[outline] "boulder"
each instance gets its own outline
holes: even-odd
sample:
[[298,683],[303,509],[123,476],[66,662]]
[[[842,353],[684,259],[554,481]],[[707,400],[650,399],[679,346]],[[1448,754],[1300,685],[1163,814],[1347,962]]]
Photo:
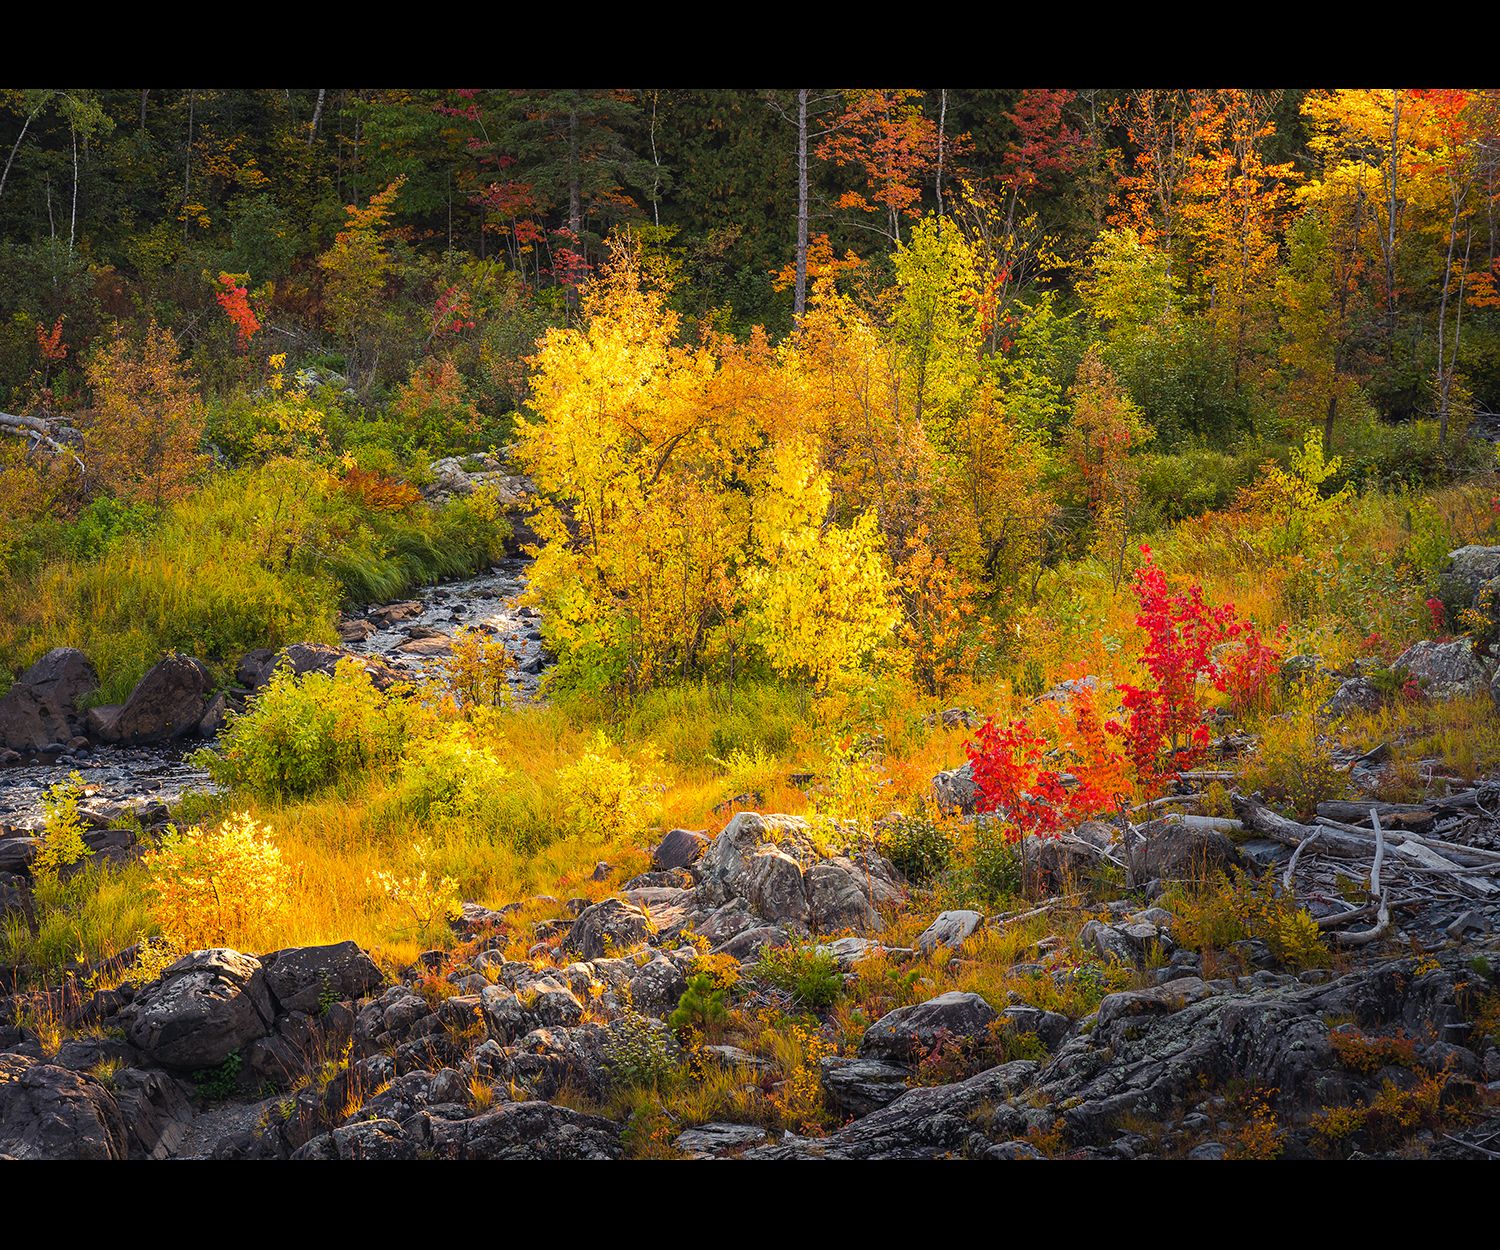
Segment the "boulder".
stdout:
[[978,793],[973,777],[972,764],[966,763],[960,767],[936,774],[932,782],[933,795],[940,810],[971,816],[977,813]]
[[480,1115],[458,1119],[442,1119],[428,1112],[419,1118],[426,1149],[439,1159],[480,1160],[611,1160],[621,1157],[620,1126],[606,1119],[542,1101],[510,1102]]
[[1469,545],[1449,553],[1449,564],[1440,576],[1439,595],[1447,608],[1451,620],[1463,609],[1477,606],[1481,593],[1485,587],[1500,577],[1500,546]]
[[686,868],[698,860],[705,853],[710,841],[703,832],[681,829],[674,829],[665,835],[652,854],[652,867],[658,871]]
[[1100,865],[1109,862],[1109,855],[1119,859],[1117,827],[1102,821],[1086,821],[1054,838],[1027,837],[1025,844],[1023,860],[1032,890],[1047,893],[1057,892],[1070,887]]
[[1171,1014],[1208,997],[1212,992],[1206,983],[1197,977],[1182,977],[1151,988],[1124,991],[1106,996],[1100,1003],[1096,1018],[1096,1028],[1102,1029],[1116,1019],[1147,1014]]
[[160,1066],[184,1072],[215,1067],[250,1042],[269,1033],[275,1014],[263,967],[256,957],[227,949],[211,949],[191,953],[168,967],[160,980],[144,988],[122,1012],[129,1041]]
[[[705,902],[716,905],[734,898],[751,899],[757,866],[755,861],[762,856],[776,856],[793,860],[799,869],[811,866],[819,857],[807,834],[807,823],[799,817],[742,812],[734,816],[710,844],[698,864],[700,879],[699,892]],[[781,871],[761,868],[762,873]]]
[[266,984],[281,1012],[299,1011],[317,1015],[327,1003],[367,997],[380,989],[386,979],[369,956],[351,940],[337,944],[283,949],[261,957]]
[[685,975],[677,963],[663,955],[658,955],[643,966],[629,981],[631,1002],[636,1010],[648,1016],[664,1019],[675,1009],[687,986]]
[[723,1123],[707,1123],[684,1131],[672,1142],[675,1149],[693,1158],[717,1158],[736,1155],[748,1148],[760,1145],[767,1141],[767,1131],[754,1125]]
[[206,667],[195,658],[177,653],[160,661],[142,678],[119,710],[105,717],[103,709],[94,709],[102,715],[91,725],[104,741],[128,746],[171,740],[196,732],[207,711],[213,692],[213,681]]
[[838,1110],[849,1116],[864,1116],[887,1105],[906,1092],[908,1079],[913,1071],[911,1067],[878,1059],[829,1056],[820,1060],[820,1075],[827,1102]]
[[611,898],[586,908],[573,923],[563,941],[563,947],[585,961],[628,951],[647,941],[654,931],[650,922],[640,910],[621,900]]
[[119,1160],[129,1156],[129,1141],[126,1123],[114,1096],[94,1078],[20,1054],[0,1052],[0,1158],[43,1160]]
[[983,924],[984,918],[981,913],[970,910],[957,910],[941,912],[917,939],[917,947],[925,954],[930,954],[940,945],[956,950]]
[[1369,712],[1377,710],[1384,704],[1384,696],[1368,677],[1356,676],[1344,680],[1320,709],[1322,715],[1337,718],[1361,711]]
[[400,1124],[390,1119],[371,1119],[345,1125],[309,1140],[290,1155],[293,1160],[412,1160],[417,1158],[417,1145],[404,1132]]
[[1406,669],[1430,698],[1444,699],[1478,693],[1489,685],[1489,671],[1475,654],[1470,639],[1457,638],[1447,641],[1421,640],[1411,645],[1392,662],[1392,670]]
[[1143,824],[1130,852],[1129,861],[1133,881],[1194,879],[1215,871],[1241,866],[1241,857],[1228,837],[1213,829],[1198,827],[1167,816]]
[[860,1043],[860,1057],[884,1059],[897,1062],[916,1063],[942,1039],[962,1040],[982,1038],[998,1014],[983,998],[974,993],[950,991],[922,1003],[893,1010],[867,1029]]
[[83,732],[87,723],[87,714],[79,709],[79,703],[99,688],[96,670],[83,652],[73,648],[53,648],[27,669],[0,700],[0,747],[21,751],[39,751],[58,741],[65,743]]

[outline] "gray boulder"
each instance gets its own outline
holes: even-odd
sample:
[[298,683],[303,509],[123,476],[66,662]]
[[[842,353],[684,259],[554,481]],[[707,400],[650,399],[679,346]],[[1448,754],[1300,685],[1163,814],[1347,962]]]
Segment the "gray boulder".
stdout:
[[977,813],[978,793],[973,777],[972,764],[966,763],[960,767],[935,774],[932,783],[933,794],[939,809],[970,817]]
[[1319,710],[1323,715],[1336,718],[1362,711],[1367,712],[1378,710],[1384,703],[1384,696],[1368,677],[1356,676],[1344,680]]
[[1213,872],[1241,866],[1241,858],[1229,838],[1216,830],[1194,826],[1168,816],[1150,821],[1140,827],[1139,836],[1131,847],[1129,861],[1134,881],[1195,879]]
[[644,913],[620,899],[610,898],[586,908],[574,921],[563,941],[563,947],[585,961],[629,951],[649,940],[655,930]]
[[126,1024],[128,1040],[159,1066],[184,1072],[214,1067],[252,1041],[269,1033],[275,1014],[262,965],[256,957],[227,949],[195,951],[170,966],[160,980],[147,987],[120,1013]]
[[989,1026],[997,1017],[995,1010],[979,995],[960,991],[950,991],[920,1004],[894,1009],[867,1029],[860,1043],[859,1056],[914,1064],[941,1040],[962,1040],[983,1038]]
[[941,912],[917,939],[917,947],[925,954],[930,954],[940,945],[956,950],[984,923],[984,917],[980,912],[969,910],[956,910]]
[[39,1160],[114,1160],[127,1158],[129,1151],[127,1126],[114,1096],[94,1078],[17,1053],[0,1053],[0,1158]]
[[1405,669],[1418,681],[1429,698],[1444,699],[1477,693],[1489,686],[1489,670],[1475,654],[1470,639],[1457,638],[1447,641],[1421,640],[1411,645],[1392,662],[1392,669]]
[[904,1094],[913,1069],[909,1066],[878,1059],[829,1056],[820,1061],[820,1075],[827,1103],[849,1116],[864,1116],[887,1105]]
[[1439,595],[1453,618],[1464,609],[1476,606],[1484,588],[1500,577],[1500,546],[1469,545],[1449,553],[1449,565],[1439,577]]

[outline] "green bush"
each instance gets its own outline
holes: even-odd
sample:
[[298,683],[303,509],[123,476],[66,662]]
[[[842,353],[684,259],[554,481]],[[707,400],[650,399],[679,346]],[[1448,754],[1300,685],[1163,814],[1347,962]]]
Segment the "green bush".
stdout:
[[901,816],[882,826],[876,835],[880,851],[914,884],[925,884],[935,879],[948,870],[952,861],[954,848],[951,836],[925,815]]
[[820,1014],[832,1007],[843,995],[845,989],[843,975],[834,956],[811,947],[764,948],[751,973],[755,978],[790,994],[799,1007]]
[[281,667],[247,712],[228,716],[218,750],[204,750],[195,755],[217,784],[262,796],[281,797],[303,796],[373,768],[393,765],[403,754],[415,712],[405,700],[379,692],[356,660],[341,659],[333,676],[312,672],[298,676]]

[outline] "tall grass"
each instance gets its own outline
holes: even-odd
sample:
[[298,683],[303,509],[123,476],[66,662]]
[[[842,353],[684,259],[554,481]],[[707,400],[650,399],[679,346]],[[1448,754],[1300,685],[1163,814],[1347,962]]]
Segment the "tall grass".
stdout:
[[392,515],[370,511],[341,490],[336,475],[304,461],[280,458],[262,466],[217,474],[197,493],[170,508],[148,533],[125,532],[94,556],[61,556],[26,582],[3,587],[10,610],[0,620],[0,667],[19,670],[56,645],[84,649],[99,670],[104,702],[121,701],[143,673],[167,652],[195,654],[226,680],[241,653],[259,646],[277,647],[298,641],[332,642],[339,604],[393,598],[426,581],[474,570],[498,553],[503,526],[463,502],[434,513],[420,507]]

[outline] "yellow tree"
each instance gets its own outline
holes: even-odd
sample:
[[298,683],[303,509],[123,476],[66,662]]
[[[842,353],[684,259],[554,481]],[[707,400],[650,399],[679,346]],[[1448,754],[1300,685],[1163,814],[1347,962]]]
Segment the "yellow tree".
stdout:
[[171,332],[151,321],[139,343],[132,342],[120,328],[91,356],[86,369],[95,407],[84,428],[85,459],[97,482],[121,498],[160,506],[185,495],[205,458],[197,451],[204,427],[204,416],[195,385]]

